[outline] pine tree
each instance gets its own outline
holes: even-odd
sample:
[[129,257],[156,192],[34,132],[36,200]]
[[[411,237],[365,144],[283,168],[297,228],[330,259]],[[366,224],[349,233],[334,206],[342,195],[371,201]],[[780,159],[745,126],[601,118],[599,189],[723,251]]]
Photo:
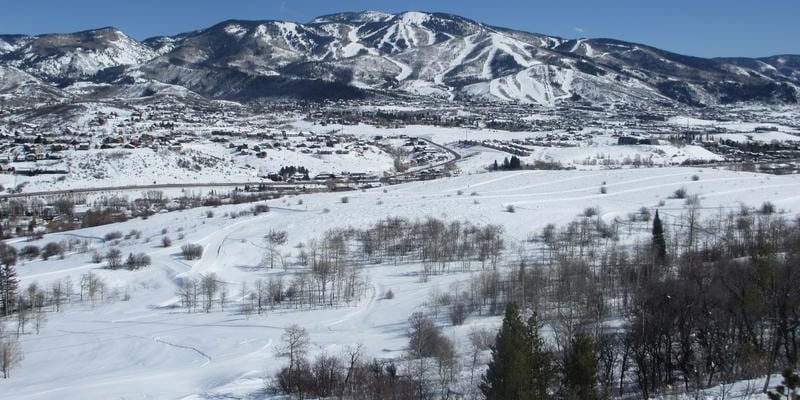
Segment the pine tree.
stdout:
[[775,391],[770,391],[766,394],[770,400],[780,400],[785,399],[794,400],[800,398],[800,377],[791,369],[787,369],[782,373],[783,379],[783,383],[777,386]]
[[16,249],[4,243],[0,243],[0,311],[2,311],[2,315],[6,316],[10,314],[14,307],[15,301],[17,295],[18,283],[13,265],[16,264],[17,256]]
[[578,333],[575,337],[565,363],[564,368],[564,381],[565,399],[573,400],[596,400],[599,398],[597,388],[597,361],[592,340],[585,333]]
[[538,328],[536,324],[527,326],[521,321],[518,308],[513,304],[509,304],[506,308],[503,324],[497,335],[495,344],[492,348],[492,359],[483,378],[480,388],[487,400],[533,400],[550,399],[547,390],[552,374],[549,355],[543,350],[543,343],[538,334]]
[[525,327],[520,318],[517,307],[510,303],[506,308],[502,326],[496,337],[494,346],[492,348],[492,360],[489,364],[480,387],[487,400],[515,400],[531,398],[526,392],[530,383],[530,375],[532,364],[531,352],[525,350],[529,348]]
[[526,335],[529,343],[529,347],[533,360],[531,376],[531,389],[534,399],[548,399],[552,398],[549,392],[550,385],[553,381],[555,377],[555,372],[551,353],[546,349],[544,341],[539,332],[540,324],[538,318],[538,314],[534,312],[527,320],[526,331]]
[[661,220],[659,216],[658,210],[656,210],[655,216],[653,221],[652,236],[652,246],[655,257],[658,263],[663,263],[666,257],[666,243],[664,235],[663,228]]

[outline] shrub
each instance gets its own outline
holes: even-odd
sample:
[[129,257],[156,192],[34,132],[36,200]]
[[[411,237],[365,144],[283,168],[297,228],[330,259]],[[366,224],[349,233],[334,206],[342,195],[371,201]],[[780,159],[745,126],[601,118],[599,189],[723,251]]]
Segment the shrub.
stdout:
[[162,246],[166,248],[171,246],[172,245],[172,241],[168,236],[164,236],[162,239]]
[[607,190],[608,191],[606,186],[601,186],[600,191],[601,194],[607,194]]
[[92,255],[92,262],[97,264],[102,263],[103,259],[104,259],[103,255],[98,252],[99,251],[94,251]]
[[51,242],[46,244],[43,248],[41,252],[41,256],[43,260],[47,260],[51,257],[58,255],[63,256],[64,252],[64,248],[62,244],[55,242]]
[[40,247],[33,245],[26,245],[20,249],[19,254],[20,257],[25,258],[29,260],[32,260],[36,258],[40,255]]
[[261,213],[265,213],[270,211],[270,209],[268,205],[266,204],[257,204],[254,208],[254,212],[253,210],[254,215],[257,215]]
[[760,213],[764,215],[768,215],[773,214],[776,212],[775,205],[768,201],[762,204],[760,209]]
[[198,244],[184,244],[181,248],[182,253],[183,257],[187,260],[195,260],[201,258],[203,253],[203,247]]
[[466,305],[462,302],[457,302],[451,306],[449,314],[452,324],[455,326],[463,325],[466,319],[467,313],[467,309]]
[[106,253],[105,257],[109,269],[119,269],[122,265],[122,254],[120,250],[116,248],[112,248]]
[[595,207],[589,207],[584,210],[583,215],[588,218],[594,217],[599,215],[599,208]]
[[130,253],[127,259],[126,264],[126,268],[130,270],[134,270],[151,265],[151,260],[149,256],[143,253],[134,254]]
[[694,175],[691,177],[692,181],[699,181],[700,177],[699,176],[695,174],[696,175]]
[[641,207],[639,211],[639,215],[640,215],[642,221],[649,222],[651,218],[651,214],[650,210],[646,207]]
[[440,328],[435,325],[434,321],[419,312],[415,312],[409,319],[410,328],[408,333],[409,339],[409,353],[412,357],[419,358],[435,357],[441,355],[452,352],[453,344],[447,337],[443,335]]
[[677,199],[685,199],[686,197],[688,192],[687,191],[685,188],[680,188],[674,191],[673,197]]
[[209,218],[213,218],[214,216],[214,212],[211,210],[207,210],[206,213],[206,217]]
[[506,211],[510,213],[515,213],[515,206],[513,205],[507,205],[506,207]]
[[341,203],[345,204],[349,203],[349,197],[345,196],[341,198]]
[[123,236],[122,232],[118,231],[113,231],[115,232],[111,232],[107,233],[104,237],[104,240],[107,242],[122,238]]
[[395,296],[392,290],[390,289],[388,290],[387,290],[384,296],[385,299],[389,300],[394,299]]

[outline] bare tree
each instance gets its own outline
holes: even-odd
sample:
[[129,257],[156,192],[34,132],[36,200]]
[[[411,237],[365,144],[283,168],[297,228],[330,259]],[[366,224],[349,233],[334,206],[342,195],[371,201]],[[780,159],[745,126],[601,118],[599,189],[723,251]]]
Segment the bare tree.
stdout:
[[10,376],[11,370],[19,364],[23,359],[23,354],[17,340],[10,335],[6,335],[2,330],[2,326],[0,323],[0,369],[2,370],[4,379],[8,379]]
[[218,290],[218,283],[217,278],[215,273],[210,273],[210,274],[203,276],[200,283],[200,288],[201,294],[203,298],[203,308],[206,313],[211,312],[213,305],[214,298]]
[[111,248],[106,254],[105,256],[107,263],[109,269],[117,269],[121,268],[122,264],[122,254],[120,250],[116,248]]
[[281,231],[271,230],[264,238],[267,248],[264,256],[265,264],[269,264],[270,268],[274,268],[276,263],[284,264],[283,259],[280,253],[280,247],[286,244],[288,237],[288,233],[285,231]]
[[281,338],[283,342],[280,346],[276,348],[276,356],[289,358],[289,369],[292,370],[299,364],[300,360],[304,359],[307,353],[310,342],[310,338],[306,329],[296,324],[294,324],[286,328]]
[[187,278],[180,281],[179,288],[177,293],[181,300],[182,305],[187,308],[187,312],[191,312],[196,308],[197,295],[196,297],[198,291],[197,286],[197,281],[191,278]]

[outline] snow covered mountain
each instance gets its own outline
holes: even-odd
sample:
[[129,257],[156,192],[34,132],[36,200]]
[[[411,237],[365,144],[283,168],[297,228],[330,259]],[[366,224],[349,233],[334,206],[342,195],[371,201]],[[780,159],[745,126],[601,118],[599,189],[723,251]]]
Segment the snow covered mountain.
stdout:
[[680,55],[643,45],[607,39],[565,39],[495,27],[450,14],[411,12],[392,14],[372,11],[321,16],[306,24],[281,21],[226,21],[206,29],[170,37],[158,37],[139,42],[112,28],[75,33],[37,36],[0,36],[0,65],[11,66],[52,84],[68,86],[82,80],[105,86],[145,85],[149,90],[115,90],[106,92],[147,94],[165,87],[176,94],[175,86],[211,98],[249,100],[274,97],[337,98],[396,94],[434,96],[450,99],[476,99],[552,105],[577,101],[601,104],[614,102],[707,105],[747,101],[795,104],[800,96],[800,56],[779,56],[762,59],[705,59]]
[[19,68],[38,78],[54,81],[69,81],[87,77],[107,68],[122,65],[137,65],[152,59],[156,54],[152,49],[113,28],[103,28],[69,34],[50,34],[32,37],[16,36],[0,36],[0,55],[0,59],[4,64]]

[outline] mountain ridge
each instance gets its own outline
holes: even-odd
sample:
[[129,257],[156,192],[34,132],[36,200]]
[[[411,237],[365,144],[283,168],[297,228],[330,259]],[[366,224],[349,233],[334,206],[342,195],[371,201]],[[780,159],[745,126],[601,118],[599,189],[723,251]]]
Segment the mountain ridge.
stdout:
[[453,14],[410,11],[396,14],[372,11],[326,14],[304,23],[280,20],[226,20],[206,28],[169,36],[155,36],[138,42],[117,28],[106,27],[78,32],[37,35],[0,35],[0,66],[12,67],[62,89],[81,83],[83,89],[95,85],[178,86],[207,98],[246,101],[288,97],[322,99],[350,98],[372,95],[411,95],[456,100],[465,99],[538,104],[549,107],[566,102],[601,104],[619,103],[706,106],[740,102],[797,103],[800,96],[800,56],[791,54],[757,58],[728,57],[706,58],[683,55],[641,44],[606,38],[571,39],[493,26]]

